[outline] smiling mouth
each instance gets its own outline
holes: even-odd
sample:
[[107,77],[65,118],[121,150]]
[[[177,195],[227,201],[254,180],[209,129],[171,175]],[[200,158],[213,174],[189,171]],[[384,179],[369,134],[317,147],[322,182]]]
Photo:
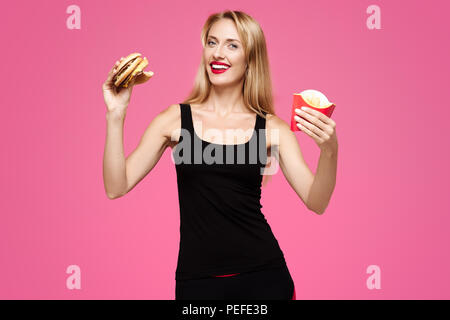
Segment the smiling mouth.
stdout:
[[226,70],[230,68],[230,66],[223,65],[211,64],[210,63],[210,67],[214,70],[220,71],[222,70]]
[[226,72],[230,67],[224,68],[216,68],[218,69],[214,68],[211,64],[211,72],[216,75],[222,74]]

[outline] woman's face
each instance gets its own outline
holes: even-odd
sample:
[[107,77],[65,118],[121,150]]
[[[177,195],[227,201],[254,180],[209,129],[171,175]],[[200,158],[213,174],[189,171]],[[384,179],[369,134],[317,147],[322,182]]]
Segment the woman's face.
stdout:
[[[245,60],[245,56],[242,44],[233,21],[229,19],[221,19],[215,23],[210,29],[204,51],[204,57],[208,75],[210,80],[213,85],[221,85],[239,82],[241,80],[245,73],[247,65]],[[211,63],[215,61],[224,63],[231,67],[220,73],[219,72],[225,69],[218,69],[215,74]]]

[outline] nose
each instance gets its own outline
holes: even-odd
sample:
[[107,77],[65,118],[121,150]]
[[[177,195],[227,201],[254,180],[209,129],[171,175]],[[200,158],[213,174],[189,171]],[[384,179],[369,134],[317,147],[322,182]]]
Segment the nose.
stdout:
[[217,46],[216,50],[214,51],[213,56],[216,60],[223,59],[224,57],[224,56],[222,52],[222,48],[221,46]]

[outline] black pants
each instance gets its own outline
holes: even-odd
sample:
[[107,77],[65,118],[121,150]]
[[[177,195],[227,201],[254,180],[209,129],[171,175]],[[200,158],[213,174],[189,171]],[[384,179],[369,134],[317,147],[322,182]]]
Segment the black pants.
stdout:
[[233,276],[225,277],[215,277],[199,279],[179,280],[176,281],[176,287],[175,300],[195,300],[199,299],[210,300],[285,300],[289,300],[293,299],[294,291],[294,282],[286,265],[280,268],[241,273]]

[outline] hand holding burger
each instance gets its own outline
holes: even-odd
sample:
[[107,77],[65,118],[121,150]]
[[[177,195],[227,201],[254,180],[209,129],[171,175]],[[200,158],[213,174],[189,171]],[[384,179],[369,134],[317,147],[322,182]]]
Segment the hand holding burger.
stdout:
[[142,58],[141,53],[132,53],[122,60],[121,61],[117,68],[117,72],[115,74],[113,78],[114,84],[117,87],[123,87],[127,88],[131,82],[134,77],[135,79],[135,84],[139,84],[143,83],[147,81],[153,76],[153,72],[149,71],[149,72],[142,70],[148,65],[148,61],[146,57]]
[[141,84],[146,82],[155,74],[151,71],[143,71],[148,65],[148,61],[146,57],[142,58],[141,53],[132,53],[126,57],[122,57],[114,66],[110,71],[107,78],[102,87],[104,95],[104,99],[108,109],[108,111],[113,111],[124,112],[128,106],[133,86],[136,84]]

